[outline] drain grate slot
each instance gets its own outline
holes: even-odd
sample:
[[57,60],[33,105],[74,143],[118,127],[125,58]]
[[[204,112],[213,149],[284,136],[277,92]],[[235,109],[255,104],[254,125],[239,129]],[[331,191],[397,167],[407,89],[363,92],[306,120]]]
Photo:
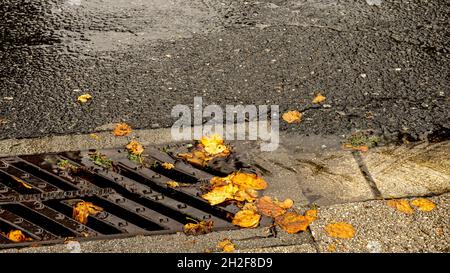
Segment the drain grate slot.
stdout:
[[[235,229],[231,222],[238,209],[232,202],[212,207],[202,196],[208,189],[210,179],[217,174],[213,171],[195,168],[183,161],[154,147],[145,147],[146,159],[139,164],[127,158],[127,150],[121,149],[117,150],[113,149],[97,151],[113,164],[98,166],[90,158],[93,151],[81,151],[32,155],[4,158],[0,158],[0,248],[20,247],[32,244],[46,244],[62,242],[68,237],[83,240],[98,238],[114,238],[127,236],[175,233],[183,230],[183,225],[196,221],[213,221],[213,230]],[[90,202],[97,206],[101,207],[103,211],[87,216],[87,222],[79,223],[73,216],[74,207],[81,201]],[[17,243],[7,239],[6,234],[12,230],[20,230],[33,241]],[[173,163],[173,168],[163,168],[162,163]],[[183,186],[173,187],[169,182],[179,182]],[[261,225],[269,224],[263,219]]]

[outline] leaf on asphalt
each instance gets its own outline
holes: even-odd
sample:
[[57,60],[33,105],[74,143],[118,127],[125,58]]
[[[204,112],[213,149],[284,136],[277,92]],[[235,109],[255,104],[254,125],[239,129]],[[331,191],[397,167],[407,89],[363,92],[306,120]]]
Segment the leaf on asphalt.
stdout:
[[102,208],[98,206],[97,206],[90,202],[80,201],[73,207],[73,211],[72,218],[83,224],[87,224],[87,219],[89,215],[95,215],[104,210]]
[[355,235],[355,231],[354,227],[350,224],[345,222],[338,222],[336,223],[331,223],[325,226],[325,230],[328,235],[328,236],[336,238],[346,239],[350,239],[354,237]]
[[276,217],[275,218],[275,223],[279,225],[285,231],[290,234],[294,234],[306,230],[311,222],[310,222],[308,218],[302,215],[300,215],[295,212],[287,212],[280,216]]
[[433,202],[427,199],[423,198],[419,198],[412,201],[411,202],[412,205],[416,207],[420,210],[426,212],[428,212],[432,210],[436,207],[436,204]]
[[226,157],[230,155],[231,151],[225,144],[223,139],[218,135],[213,135],[210,137],[202,137],[199,142],[192,150],[190,153],[181,153],[176,156],[183,159],[192,165],[199,167],[203,167],[207,166],[208,162],[215,158]]
[[315,97],[312,102],[314,104],[318,104],[324,102],[326,99],[326,97],[319,93],[315,96]]
[[389,206],[402,212],[408,214],[413,214],[414,212],[409,203],[408,200],[402,199],[392,199],[387,201],[388,206]]
[[219,187],[215,187],[209,192],[201,196],[205,199],[213,206],[224,202],[228,200],[233,200],[235,195],[239,190],[240,189],[232,184],[227,184],[227,185]]
[[116,136],[126,136],[132,132],[132,130],[130,126],[128,124],[124,123],[118,123],[115,127],[113,133]]
[[246,209],[239,211],[234,217],[232,223],[233,225],[246,228],[254,228],[258,226],[261,218],[261,215],[257,214],[254,210],[250,209]]
[[138,141],[134,140],[132,140],[126,147],[129,153],[132,153],[134,155],[139,156],[144,152],[144,148],[143,147]]
[[233,252],[236,248],[236,246],[228,239],[224,239],[218,243],[217,248],[221,249],[224,252]]
[[19,242],[32,241],[32,239],[25,236],[22,232],[23,231],[17,230],[11,230],[6,236],[8,239],[14,242],[19,243]]
[[299,111],[293,110],[295,111],[289,111],[283,114],[282,116],[283,120],[287,122],[288,123],[297,123],[301,121],[302,115]]
[[204,149],[208,154],[213,155],[224,154],[228,154],[231,152],[225,144],[224,141],[220,135],[216,134],[215,134],[209,137],[205,136],[200,139],[200,144],[203,145]]
[[23,186],[28,189],[32,189],[33,187],[26,183],[22,180],[14,176],[11,177],[15,180],[15,181],[19,183]]
[[212,232],[213,224],[214,224],[213,221],[209,220],[211,221],[202,221],[194,223],[189,223],[183,226],[183,230],[185,234],[190,235],[197,235],[204,234]]
[[171,163],[170,163],[165,162],[161,164],[164,169],[170,170],[174,168],[174,165]]
[[82,94],[84,95],[80,95],[77,99],[79,102],[84,103],[89,102],[87,101],[92,100],[92,96],[89,94]]
[[287,212],[285,211],[288,209],[293,206],[293,202],[291,199],[287,199],[283,202],[279,202],[275,200],[272,200],[272,198],[268,196],[263,196],[257,200],[256,205],[258,209],[258,211],[267,216],[275,218],[282,215]]

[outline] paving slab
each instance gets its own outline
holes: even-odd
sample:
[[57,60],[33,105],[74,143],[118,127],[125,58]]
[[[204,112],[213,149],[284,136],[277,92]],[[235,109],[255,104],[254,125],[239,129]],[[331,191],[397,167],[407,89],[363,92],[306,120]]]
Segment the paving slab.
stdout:
[[[381,200],[333,205],[328,207],[321,207],[319,211],[319,219],[311,224],[311,230],[320,252],[450,252],[450,194],[446,194],[430,198],[437,205],[435,209],[429,212],[416,211],[412,214],[406,214],[388,206],[385,200]],[[324,229],[326,225],[334,222],[347,222],[354,226],[356,231],[354,239],[339,239],[328,236]]]
[[391,146],[372,150],[361,155],[377,187],[384,198],[411,196],[416,196],[434,194],[438,194],[450,191],[450,141],[446,141],[432,144],[428,143],[415,144],[399,146]]

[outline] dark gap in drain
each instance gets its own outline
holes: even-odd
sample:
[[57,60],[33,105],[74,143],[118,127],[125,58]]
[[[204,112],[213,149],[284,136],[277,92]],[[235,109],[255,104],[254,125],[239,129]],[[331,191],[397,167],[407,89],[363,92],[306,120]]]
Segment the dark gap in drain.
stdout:
[[157,224],[124,208],[121,207],[107,200],[101,198],[95,197],[87,197],[82,199],[85,201],[91,202],[94,204],[103,208],[107,212],[116,216],[141,228],[148,231],[164,230],[164,228]]
[[134,172],[123,166],[119,164],[119,173],[124,176],[128,178],[148,186],[165,195],[170,196],[177,200],[184,200],[185,203],[217,217],[224,219],[229,221],[229,212],[223,210],[219,207],[214,207],[210,206],[207,202],[205,202],[187,194],[170,188],[166,188],[160,185],[156,182],[149,179],[143,176],[138,173]]
[[[91,217],[89,217],[86,226],[102,234],[107,235],[119,234],[122,233],[120,230],[95,218]],[[73,210],[68,206],[61,203],[61,200],[48,200],[50,201],[45,201],[44,204],[53,209],[67,216],[68,217],[72,218],[72,216]]]
[[30,209],[18,204],[6,204],[1,207],[23,218],[44,229],[54,234],[58,234],[59,236],[66,237],[72,237],[77,236],[73,232],[65,227]]
[[45,170],[37,167],[28,163],[21,161],[19,162],[11,163],[11,165],[31,174],[47,182],[64,191],[69,191],[78,190],[76,187],[68,183],[63,180],[59,179],[54,176],[50,174]]
[[42,192],[34,188],[30,189],[27,188],[19,182],[17,181],[7,174],[0,170],[0,183],[12,189],[20,194],[39,194]]

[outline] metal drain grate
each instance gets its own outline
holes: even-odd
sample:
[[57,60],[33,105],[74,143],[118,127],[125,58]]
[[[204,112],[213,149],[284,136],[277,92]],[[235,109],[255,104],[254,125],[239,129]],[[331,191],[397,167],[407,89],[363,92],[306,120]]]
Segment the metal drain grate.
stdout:
[[[99,152],[114,162],[112,168],[104,168],[93,163],[89,158],[90,151],[84,151],[12,157],[0,159],[0,248],[6,248],[42,244],[60,243],[70,236],[82,240],[115,238],[139,235],[151,235],[181,232],[184,224],[196,220],[214,220],[214,230],[234,229],[231,221],[234,215],[239,209],[233,204],[212,207],[199,196],[203,193],[201,185],[217,174],[226,175],[217,170],[206,171],[198,169],[156,148],[146,147],[146,166],[128,160],[126,150],[100,150]],[[89,216],[87,224],[80,223],[72,218],[73,205],[82,200],[91,202],[105,210],[94,216]],[[11,230],[19,230],[32,241],[16,243],[8,239],[5,234]],[[57,167],[59,162],[69,163],[76,171],[75,175]],[[167,185],[168,181],[174,181],[193,184],[192,186],[172,188]],[[173,164],[175,168],[168,170],[160,165],[165,162]],[[265,219],[261,222],[264,226],[269,221]]]

